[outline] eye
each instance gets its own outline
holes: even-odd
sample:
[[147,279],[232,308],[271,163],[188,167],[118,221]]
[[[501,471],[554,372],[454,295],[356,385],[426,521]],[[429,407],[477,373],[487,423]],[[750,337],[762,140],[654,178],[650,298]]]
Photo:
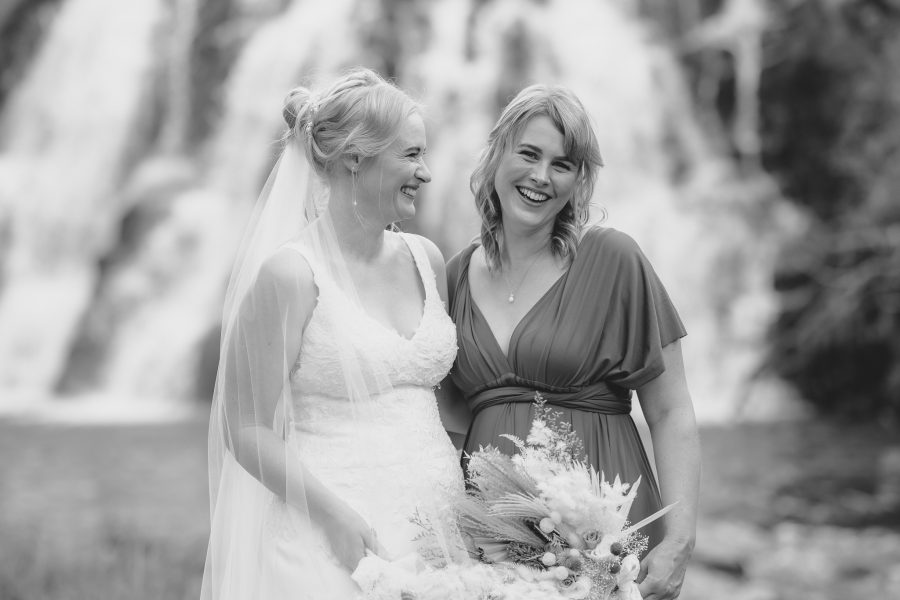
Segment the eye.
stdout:
[[557,161],[554,165],[556,169],[562,172],[570,172],[574,170],[574,166],[572,163],[565,161]]
[[523,149],[519,151],[520,155],[533,160],[537,159],[537,153],[529,149]]

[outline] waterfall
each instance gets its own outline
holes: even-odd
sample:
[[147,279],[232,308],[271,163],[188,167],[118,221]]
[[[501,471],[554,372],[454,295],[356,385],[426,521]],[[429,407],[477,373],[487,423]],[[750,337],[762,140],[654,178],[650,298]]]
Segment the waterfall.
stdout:
[[[302,76],[312,74],[326,79],[335,75],[339,68],[351,64],[358,51],[351,42],[328,52],[320,52],[332,39],[353,40],[353,1],[332,0],[326,13],[312,0],[297,2],[256,30],[246,43],[224,87],[225,102],[219,125],[208,146],[206,166],[195,186],[174,198],[172,215],[166,228],[158,230],[170,272],[176,273],[171,284],[156,294],[125,320],[114,336],[102,377],[103,387],[119,395],[159,398],[189,397],[209,391],[198,387],[196,380],[202,342],[210,335],[217,342],[215,333],[232,256],[262,182],[277,157],[277,142],[284,127],[280,108],[288,90],[298,84]],[[141,254],[146,260],[159,261],[159,250]],[[179,242],[177,232],[191,243],[187,249]]]
[[[538,82],[565,84],[579,95],[595,121],[605,162],[597,187],[595,213],[608,212],[607,224],[631,234],[648,254],[680,310],[690,333],[684,344],[689,379],[701,419],[732,417],[755,365],[775,302],[768,282],[783,206],[771,204],[776,194],[764,177],[742,181],[730,160],[710,145],[698,122],[677,58],[646,23],[628,11],[632,2],[434,0],[393,9],[391,31],[374,36],[388,4],[351,0],[269,2],[250,19],[246,2],[228,25],[244,35],[237,58],[221,85],[222,102],[209,136],[194,146],[186,145],[191,74],[184,57],[197,24],[196,0],[159,1],[65,0],[41,51],[0,116],[0,217],[12,225],[8,251],[0,266],[0,397],[10,390],[52,390],[64,368],[78,361],[69,355],[85,311],[104,341],[86,384],[127,404],[154,398],[184,399],[208,392],[197,377],[215,344],[224,288],[233,253],[258,190],[278,154],[282,99],[293,85],[330,80],[340,69],[356,64],[395,68],[397,81],[425,104],[430,166],[435,178],[422,195],[414,228],[438,242],[448,258],[478,233],[478,223],[467,179],[499,110],[523,84]],[[153,215],[141,236],[105,271],[98,289],[98,262],[116,243],[116,230],[128,208]],[[392,56],[377,56],[375,43],[385,43]]]
[[[767,209],[765,198],[777,195],[771,182],[761,175],[752,185],[742,184],[730,160],[711,147],[699,126],[683,76],[672,50],[658,41],[652,28],[625,10],[623,3],[552,0],[526,3],[502,0],[483,4],[469,14],[456,10],[452,0],[435,4],[433,46],[410,64],[410,79],[423,90],[433,123],[429,158],[434,176],[420,216],[424,231],[455,252],[476,235],[478,224],[466,178],[502,104],[524,85],[538,82],[566,85],[575,91],[595,120],[604,161],[595,196],[594,214],[609,213],[605,225],[621,229],[637,240],[664,281],[690,332],[682,347],[699,418],[718,420],[733,418],[754,391],[753,402],[775,411],[791,394],[769,379],[754,388],[751,383],[763,345],[766,327],[776,307],[770,282],[780,224],[796,222],[785,206],[775,206],[763,224],[755,224],[747,217]],[[441,228],[441,223],[457,223],[455,228]]]
[[162,0],[71,0],[62,4],[44,44],[25,78],[10,95],[0,121],[0,215],[7,223],[10,240],[3,260],[4,280],[0,305],[0,385],[8,391],[41,392],[51,389],[62,371],[81,315],[90,301],[96,277],[96,261],[111,242],[121,209],[117,204],[116,187],[147,132],[155,60],[153,40],[166,15]]

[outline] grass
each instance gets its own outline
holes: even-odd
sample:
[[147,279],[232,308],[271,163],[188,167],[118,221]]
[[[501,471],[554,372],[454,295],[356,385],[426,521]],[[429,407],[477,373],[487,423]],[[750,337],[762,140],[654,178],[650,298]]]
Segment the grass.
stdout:
[[0,600],[182,599],[198,597],[208,532],[208,504],[206,470],[206,423],[198,420],[179,424],[132,426],[67,426],[0,423],[0,536]]
[[[206,470],[206,420],[196,419],[187,422],[125,426],[75,426],[28,424],[0,420],[0,588],[0,600],[116,600],[197,599],[209,530]],[[702,518],[750,522],[763,527],[785,519],[806,520],[847,513],[841,506],[843,495],[875,490],[878,456],[885,446],[898,443],[897,438],[872,426],[841,428],[821,423],[784,423],[703,429],[704,475]],[[881,525],[900,530],[891,512],[881,516]]]

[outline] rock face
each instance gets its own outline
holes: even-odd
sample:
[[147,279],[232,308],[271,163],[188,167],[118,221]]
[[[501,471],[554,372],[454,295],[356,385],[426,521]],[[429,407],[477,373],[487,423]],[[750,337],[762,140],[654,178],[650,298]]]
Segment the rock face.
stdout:
[[878,467],[879,471],[879,483],[877,492],[879,500],[886,505],[900,505],[900,446],[895,446],[887,449],[883,452],[880,458]]

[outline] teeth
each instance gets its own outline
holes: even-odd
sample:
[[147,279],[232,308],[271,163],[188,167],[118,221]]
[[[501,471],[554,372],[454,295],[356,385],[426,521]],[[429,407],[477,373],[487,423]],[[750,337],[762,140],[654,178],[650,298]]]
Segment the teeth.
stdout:
[[402,188],[401,186],[401,192],[408,195],[414,198],[417,194],[417,189],[412,187],[407,186],[403,186]]
[[543,202],[549,199],[549,195],[538,192],[522,187],[517,187],[518,192],[530,200],[537,202]]

